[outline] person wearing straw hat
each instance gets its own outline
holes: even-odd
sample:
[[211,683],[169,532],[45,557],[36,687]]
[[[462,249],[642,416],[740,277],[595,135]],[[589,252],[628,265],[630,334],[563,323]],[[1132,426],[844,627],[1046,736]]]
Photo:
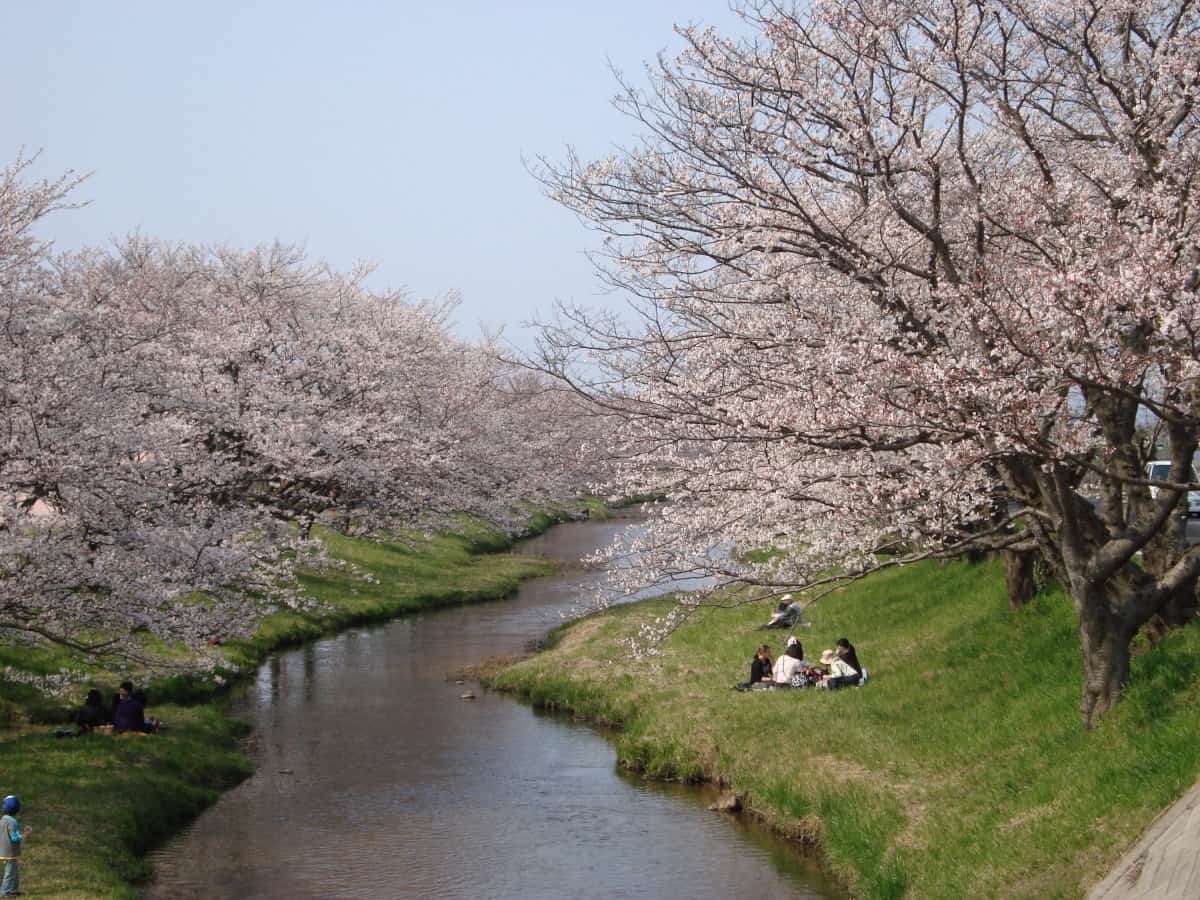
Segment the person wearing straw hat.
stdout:
[[[852,660],[848,660],[842,651],[841,640],[837,650],[827,649],[821,654],[820,663],[829,668],[829,674],[820,681],[819,686],[828,689],[835,689],[839,687],[856,684],[860,682],[862,675],[861,671],[856,669],[852,663],[857,661],[856,654]],[[854,650],[847,640],[842,639],[852,654]]]

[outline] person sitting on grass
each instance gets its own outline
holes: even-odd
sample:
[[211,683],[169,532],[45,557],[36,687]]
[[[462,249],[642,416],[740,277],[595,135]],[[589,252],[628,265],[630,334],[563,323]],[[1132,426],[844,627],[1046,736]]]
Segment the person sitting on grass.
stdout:
[[76,712],[75,721],[80,730],[80,734],[91,732],[94,728],[111,723],[108,712],[104,705],[100,691],[94,688],[88,692],[84,705]]
[[791,593],[783,595],[779,604],[768,623],[764,627],[768,629],[787,628],[797,626],[810,627],[802,621],[803,613],[803,607],[793,599]]
[[118,733],[139,733],[145,731],[144,703],[135,696],[131,682],[127,681],[120,685],[113,713],[114,730]]
[[[153,733],[157,732],[163,727],[163,723],[159,719],[151,717],[144,717],[142,731],[148,733]],[[149,704],[147,696],[144,690],[139,689],[132,692],[132,697],[143,707],[143,712],[147,709]]]
[[856,674],[863,678],[866,674],[858,659],[855,648],[845,637],[838,639],[835,648],[838,656],[852,668]]
[[764,683],[770,683],[772,679],[773,664],[770,654],[769,645],[763,644],[758,647],[751,664],[750,687]]
[[849,665],[839,657],[834,649],[827,649],[821,655],[820,662],[827,670],[826,674],[820,679],[818,686],[824,688],[835,688],[856,682],[859,677]]
[[821,680],[820,686],[829,689],[835,689],[842,686],[859,685],[864,679],[864,673],[853,646],[846,638],[840,638],[834,651],[827,650],[822,654],[821,663],[829,666],[829,675]]
[[776,661],[773,670],[773,681],[778,686],[792,686],[794,678],[801,677],[808,666],[807,661],[804,659],[802,645],[794,635],[788,638],[786,650]]

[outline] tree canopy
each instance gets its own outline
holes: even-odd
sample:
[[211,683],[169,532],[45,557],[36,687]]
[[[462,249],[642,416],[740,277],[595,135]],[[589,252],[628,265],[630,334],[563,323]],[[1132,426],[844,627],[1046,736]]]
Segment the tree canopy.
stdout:
[[[1200,434],[1200,255],[1196,227],[1200,18],[1191,2],[1007,2],[1003,0],[861,0],[794,4],[763,1],[740,5],[753,36],[735,40],[702,28],[682,28],[683,54],[658,60],[645,90],[624,83],[617,104],[642,125],[641,143],[598,161],[543,161],[540,175],[552,195],[605,235],[601,273],[632,297],[632,318],[569,307],[544,331],[537,363],[622,420],[614,446],[622,489],[647,488],[669,496],[644,543],[645,563],[661,573],[696,568],[781,589],[932,555],[1036,545],[1074,599],[1084,660],[1083,718],[1089,724],[1116,701],[1129,673],[1129,641],[1148,620],[1195,594],[1200,548],[1186,546],[1181,511]],[[1152,486],[1144,471],[1156,438],[1167,448],[1171,477]],[[782,553],[737,553],[775,545]]]
[[0,627],[93,649],[120,648],[131,629],[194,643],[251,629],[266,608],[305,603],[292,576],[295,566],[320,562],[320,544],[308,540],[311,525],[322,516],[354,530],[390,529],[449,513],[473,513],[506,525],[521,517],[520,502],[573,497],[587,480],[577,448],[590,431],[575,415],[579,400],[498,360],[494,346],[455,339],[448,329],[454,297],[422,302],[365,287],[366,269],[339,273],[294,248],[275,245],[250,250],[175,245],[135,236],[108,248],[57,255],[34,231],[57,208],[70,202],[71,181],[32,182],[26,160],[0,171],[0,612]]

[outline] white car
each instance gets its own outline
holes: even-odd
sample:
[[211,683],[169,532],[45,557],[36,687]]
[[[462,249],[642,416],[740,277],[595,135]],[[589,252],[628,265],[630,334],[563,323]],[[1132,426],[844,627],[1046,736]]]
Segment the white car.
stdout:
[[[1166,481],[1170,479],[1170,461],[1153,461],[1146,464],[1147,477],[1151,480]],[[1200,491],[1192,490],[1187,493],[1187,513],[1189,517],[1200,517]],[[1194,468],[1189,477],[1192,482],[1198,481]],[[1156,497],[1159,489],[1155,487],[1150,487],[1151,495]]]

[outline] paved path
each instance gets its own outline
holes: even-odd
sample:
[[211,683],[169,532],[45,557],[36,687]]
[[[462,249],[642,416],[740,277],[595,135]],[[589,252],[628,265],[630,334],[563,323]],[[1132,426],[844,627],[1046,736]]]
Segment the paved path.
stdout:
[[1153,821],[1136,845],[1127,853],[1107,877],[1089,893],[1089,900],[1193,900],[1200,897],[1200,784],[1197,784],[1175,804]]

